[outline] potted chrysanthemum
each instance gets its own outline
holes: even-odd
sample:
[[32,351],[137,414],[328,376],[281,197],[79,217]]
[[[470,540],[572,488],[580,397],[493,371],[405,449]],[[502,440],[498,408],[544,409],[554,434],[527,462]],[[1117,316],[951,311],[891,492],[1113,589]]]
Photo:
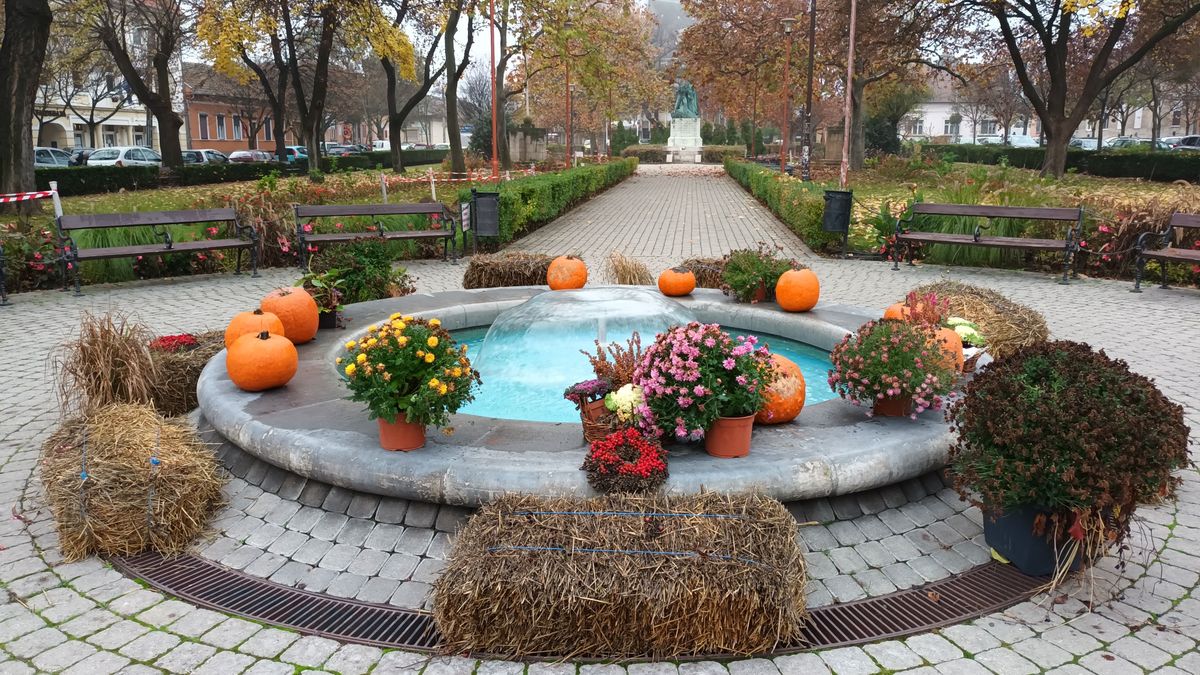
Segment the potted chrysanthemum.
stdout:
[[366,404],[371,418],[378,419],[381,447],[390,450],[412,450],[424,446],[426,425],[447,427],[450,415],[473,399],[472,389],[481,381],[468,358],[466,345],[458,346],[436,318],[427,320],[393,314],[382,324],[370,326],[360,339],[346,342],[344,355],[337,359],[352,399]]
[[846,336],[831,352],[832,369],[828,373],[828,383],[834,392],[857,405],[871,405],[876,416],[915,416],[928,409],[940,409],[955,380],[955,370],[952,362],[946,358],[938,344],[933,329],[929,325],[902,321],[884,320],[867,322],[855,333]]

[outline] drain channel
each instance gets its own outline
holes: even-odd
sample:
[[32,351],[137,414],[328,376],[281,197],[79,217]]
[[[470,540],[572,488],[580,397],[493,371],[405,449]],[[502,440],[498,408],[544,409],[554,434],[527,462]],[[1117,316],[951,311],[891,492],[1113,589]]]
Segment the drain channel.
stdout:
[[[134,556],[110,559],[126,575],[140,578],[157,589],[204,607],[319,636],[380,647],[435,652],[441,640],[431,613],[334,597],[288,587],[190,555],[167,558],[151,551]],[[1006,608],[1028,598],[1046,580],[1023,575],[1007,565],[990,562],[959,575],[911,589],[877,597],[811,609],[806,644],[782,648],[778,653],[846,646],[916,634],[968,620]]]

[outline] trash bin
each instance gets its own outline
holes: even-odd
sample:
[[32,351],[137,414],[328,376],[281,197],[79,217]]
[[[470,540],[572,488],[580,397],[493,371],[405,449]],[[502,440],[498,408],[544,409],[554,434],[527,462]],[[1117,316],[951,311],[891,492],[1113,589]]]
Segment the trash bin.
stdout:
[[826,190],[824,194],[825,204],[822,229],[827,232],[847,233],[849,228],[852,196],[852,191]]
[[477,250],[477,241],[479,236],[490,237],[496,237],[500,235],[499,222],[499,192],[481,192],[473,188],[470,212],[470,222],[467,224],[472,234],[473,251]]

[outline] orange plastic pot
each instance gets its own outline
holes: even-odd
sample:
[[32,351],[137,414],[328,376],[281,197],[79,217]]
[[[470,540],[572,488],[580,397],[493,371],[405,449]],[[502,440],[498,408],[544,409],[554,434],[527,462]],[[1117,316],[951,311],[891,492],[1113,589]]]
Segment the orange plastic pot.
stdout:
[[705,433],[705,450],[712,456],[724,458],[733,458],[745,456],[749,454],[754,420],[754,415],[739,417],[719,417]]
[[379,428],[380,444],[383,449],[391,451],[411,451],[425,446],[426,434],[425,425],[408,422],[406,415],[402,414],[397,417],[395,422],[388,422],[381,418],[377,420]]

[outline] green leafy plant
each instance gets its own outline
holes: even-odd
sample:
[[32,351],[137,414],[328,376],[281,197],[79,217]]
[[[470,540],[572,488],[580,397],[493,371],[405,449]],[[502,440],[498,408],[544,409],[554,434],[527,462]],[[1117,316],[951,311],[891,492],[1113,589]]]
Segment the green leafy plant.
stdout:
[[917,322],[885,320],[867,322],[854,333],[845,337],[830,354],[833,367],[829,372],[828,384],[839,396],[858,405],[871,405],[884,398],[908,396],[913,399],[914,408],[913,417],[927,409],[940,409],[955,380],[954,368],[944,360],[936,343],[932,325]]
[[339,312],[343,309],[342,300],[344,296],[345,279],[341,277],[340,271],[336,269],[331,269],[321,273],[311,272],[300,278],[294,285],[298,287],[302,287],[312,296],[318,307],[320,313]]
[[779,257],[780,246],[772,247],[760,242],[757,249],[739,249],[729,253],[724,266],[722,291],[726,294],[734,296],[739,302],[755,302],[756,293],[764,292],[763,299],[773,297],[775,285],[782,274],[793,269],[802,269],[806,267],[795,260]]
[[447,427],[449,416],[474,399],[472,390],[480,381],[478,373],[472,369],[465,345],[459,346],[436,318],[428,320],[394,314],[384,324],[370,326],[362,339],[345,342],[343,355],[337,358],[353,400],[367,404],[371,419],[380,418],[392,423],[402,414],[412,423]]
[[319,274],[335,271],[341,282],[342,302],[351,304],[392,297],[401,297],[415,292],[414,280],[403,267],[393,267],[393,261],[396,256],[391,243],[368,236],[343,245],[323,249],[313,256],[310,269]]
[[1181,406],[1170,401],[1149,379],[1130,371],[1127,364],[1079,342],[1055,341],[1033,344],[994,362],[976,376],[947,414],[958,437],[951,449],[950,475],[959,494],[993,514],[1024,506],[1035,506],[1048,514],[1040,533],[1059,541],[1072,541],[1076,547],[1064,563],[1068,570],[1076,553],[1090,560],[1121,543],[1128,532],[1130,517],[1138,504],[1153,503],[1172,497],[1180,479],[1172,474],[1188,464],[1188,429]]

